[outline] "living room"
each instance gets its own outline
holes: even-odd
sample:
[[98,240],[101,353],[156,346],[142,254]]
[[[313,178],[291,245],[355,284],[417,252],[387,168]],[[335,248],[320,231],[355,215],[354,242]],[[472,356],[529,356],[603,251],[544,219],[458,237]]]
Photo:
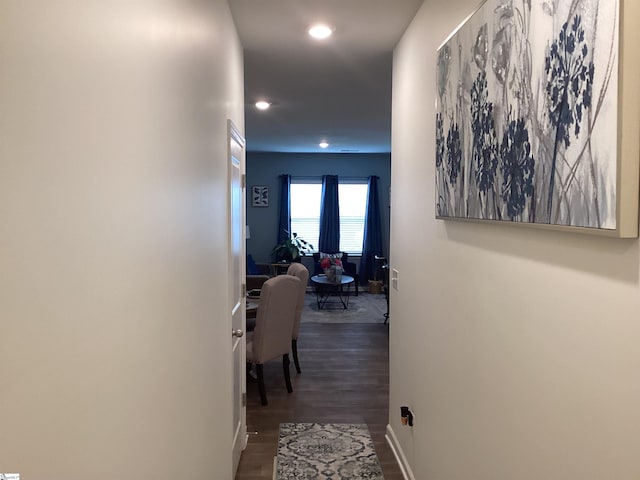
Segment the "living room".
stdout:
[[[382,254],[386,255],[389,249],[390,201],[390,186],[391,162],[389,153],[353,153],[349,154],[317,153],[265,153],[248,151],[247,156],[247,223],[250,233],[247,239],[247,251],[257,263],[269,263],[274,260],[271,251],[278,242],[279,232],[279,174],[289,174],[293,183],[300,181],[320,182],[323,175],[337,175],[340,181],[361,181],[366,183],[368,176],[377,176],[380,213],[382,229]],[[267,187],[268,200],[255,207],[252,201],[251,194],[253,186]],[[349,260],[359,267],[361,250],[349,251]],[[313,275],[314,269],[312,258],[302,258],[303,263]],[[305,238],[318,249],[316,240]],[[360,281],[366,285],[366,281],[374,278],[364,278]]]

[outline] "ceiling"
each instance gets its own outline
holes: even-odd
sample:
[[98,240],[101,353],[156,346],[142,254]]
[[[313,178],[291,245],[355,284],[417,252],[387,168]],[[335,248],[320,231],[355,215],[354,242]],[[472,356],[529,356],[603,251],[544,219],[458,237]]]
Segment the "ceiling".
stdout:
[[[424,0],[228,0],[244,50],[245,84],[245,125],[248,151],[319,153],[355,153],[390,152],[391,134],[391,108],[392,52],[404,31]],[[328,40],[317,41],[307,35],[308,26],[318,22],[328,23],[335,32]],[[255,108],[255,102],[263,99],[273,103],[268,111],[260,111]],[[324,139],[331,145],[323,150],[317,145]]]

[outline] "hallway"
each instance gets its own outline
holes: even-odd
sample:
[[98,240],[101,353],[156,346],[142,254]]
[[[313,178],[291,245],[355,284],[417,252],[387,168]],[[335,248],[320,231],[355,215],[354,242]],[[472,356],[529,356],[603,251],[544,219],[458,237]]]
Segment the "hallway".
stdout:
[[307,323],[302,325],[299,349],[302,374],[292,376],[294,391],[291,395],[287,394],[284,384],[281,361],[275,360],[265,364],[265,378],[269,405],[264,408],[260,405],[256,382],[249,382],[247,389],[247,428],[249,433],[258,432],[258,435],[250,435],[248,445],[241,458],[236,480],[272,480],[273,459],[276,454],[279,424],[285,422],[367,423],[383,469],[385,480],[399,480],[403,478],[385,438],[385,432],[388,419],[389,362],[388,351],[388,327],[381,324],[329,324]]

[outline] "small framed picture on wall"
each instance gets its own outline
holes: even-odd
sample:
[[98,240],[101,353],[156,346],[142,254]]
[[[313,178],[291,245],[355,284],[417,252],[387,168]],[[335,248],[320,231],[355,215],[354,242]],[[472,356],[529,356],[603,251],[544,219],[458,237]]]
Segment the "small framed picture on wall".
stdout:
[[269,207],[269,188],[266,186],[252,186],[252,207]]

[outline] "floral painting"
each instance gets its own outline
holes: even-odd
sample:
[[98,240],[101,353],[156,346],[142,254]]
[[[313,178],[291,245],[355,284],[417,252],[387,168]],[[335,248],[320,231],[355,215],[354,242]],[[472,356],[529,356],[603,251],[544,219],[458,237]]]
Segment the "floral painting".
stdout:
[[437,70],[436,153],[436,215],[442,218],[464,218],[560,225],[616,230],[619,0],[488,0],[439,48]]

